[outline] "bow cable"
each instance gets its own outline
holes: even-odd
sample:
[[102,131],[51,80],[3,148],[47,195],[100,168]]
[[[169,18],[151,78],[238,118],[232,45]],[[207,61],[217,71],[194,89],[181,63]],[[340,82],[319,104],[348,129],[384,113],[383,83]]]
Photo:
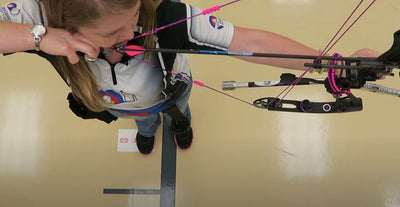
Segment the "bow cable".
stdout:
[[[325,47],[323,51],[320,54],[319,58],[316,59],[317,62],[321,61],[321,57],[326,55],[338,42],[359,20],[370,8],[376,1],[377,0],[373,0],[362,12],[350,25],[339,37],[335,42],[336,38],[344,28],[346,25],[354,15],[355,13],[360,7],[364,1],[365,0],[361,0],[342,25],[336,33]],[[275,97],[276,99],[275,101],[279,99],[280,96],[282,96],[281,100],[283,100],[293,89],[297,84],[308,72],[312,70],[312,68],[308,68],[301,74],[297,80],[296,80],[279,94]]]

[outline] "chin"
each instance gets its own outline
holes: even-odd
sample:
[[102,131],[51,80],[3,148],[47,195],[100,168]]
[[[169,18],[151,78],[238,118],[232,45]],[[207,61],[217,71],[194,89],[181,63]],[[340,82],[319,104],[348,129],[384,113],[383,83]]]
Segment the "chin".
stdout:
[[105,48],[110,48],[114,46],[114,44],[99,44],[100,46],[98,47]]

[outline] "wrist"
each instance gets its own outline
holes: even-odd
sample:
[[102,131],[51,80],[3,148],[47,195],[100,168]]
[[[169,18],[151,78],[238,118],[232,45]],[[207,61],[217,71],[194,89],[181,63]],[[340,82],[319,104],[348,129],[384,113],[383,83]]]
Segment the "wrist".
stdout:
[[42,40],[42,38],[46,35],[47,31],[46,27],[44,25],[40,24],[35,24],[37,25],[33,25],[30,31],[31,36],[32,35],[34,42],[34,48],[36,51],[40,51],[40,44]]

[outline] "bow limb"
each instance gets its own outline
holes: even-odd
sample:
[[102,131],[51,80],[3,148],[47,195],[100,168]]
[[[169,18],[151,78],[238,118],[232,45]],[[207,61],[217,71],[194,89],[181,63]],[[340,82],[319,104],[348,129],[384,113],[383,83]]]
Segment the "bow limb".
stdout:
[[348,112],[361,111],[363,107],[362,104],[362,99],[358,98],[351,94],[349,94],[345,97],[336,99],[336,102],[312,102],[306,99],[301,101],[293,100],[280,100],[273,97],[269,97],[258,99],[254,101],[253,105],[259,108],[267,109],[271,111],[297,112],[312,113],[341,113]]
[[[286,86],[292,82],[296,78],[294,74],[286,73],[281,74],[281,80],[277,81],[278,80],[257,81],[247,82],[225,81],[222,84],[222,90],[234,90],[238,88],[242,88],[265,87],[269,87]],[[366,82],[361,88],[362,90],[389,95],[394,95],[392,96],[400,97],[400,90],[372,83]],[[321,84],[325,84],[325,79],[320,79],[302,78],[298,85],[306,85]],[[285,78],[289,76],[289,79]]]

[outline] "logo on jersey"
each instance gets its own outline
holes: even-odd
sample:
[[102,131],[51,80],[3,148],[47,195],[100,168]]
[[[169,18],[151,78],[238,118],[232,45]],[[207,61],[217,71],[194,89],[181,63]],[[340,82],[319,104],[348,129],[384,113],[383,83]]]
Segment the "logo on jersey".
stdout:
[[212,27],[216,29],[220,29],[219,30],[224,28],[224,21],[214,16],[210,16],[209,20]]
[[109,103],[114,104],[116,104],[124,102],[123,97],[119,94],[117,92],[110,90],[106,90],[108,91],[101,91],[101,94],[104,100]]
[[100,92],[104,100],[109,103],[113,104],[117,104],[125,102],[137,102],[138,100],[136,96],[132,94],[129,94],[125,92],[121,91],[119,93],[115,91],[111,90],[103,91],[104,90],[100,91]]
[[11,15],[15,16],[20,14],[20,10],[21,9],[17,8],[17,4],[15,3],[9,3],[7,6],[8,10],[9,10]]

